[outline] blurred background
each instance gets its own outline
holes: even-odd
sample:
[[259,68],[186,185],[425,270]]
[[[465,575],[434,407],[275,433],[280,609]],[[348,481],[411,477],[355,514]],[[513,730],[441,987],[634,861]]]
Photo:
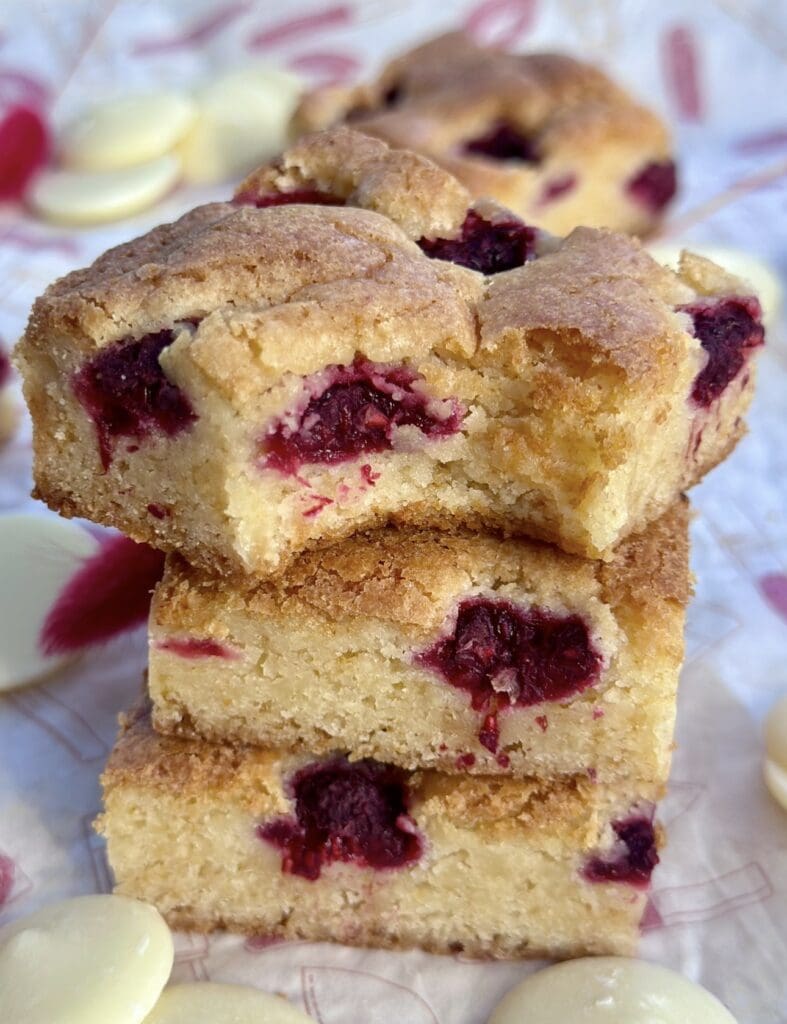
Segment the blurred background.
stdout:
[[[62,155],[64,129],[88,115],[96,102],[171,89],[196,103],[198,124],[184,146],[174,147],[182,169],[157,183],[166,195],[156,208],[119,228],[78,234],[46,231],[17,202],[0,207],[2,259],[18,266],[20,246],[25,255],[24,273],[37,273],[39,260],[46,260],[45,278],[66,267],[72,254],[85,261],[115,238],[127,237],[198,202],[227,195],[238,166],[271,156],[281,145],[283,126],[300,87],[367,79],[388,58],[427,37],[452,28],[463,28],[479,41],[517,50],[558,48],[599,64],[642,100],[663,114],[675,130],[681,170],[681,192],[668,233],[693,241],[740,242],[743,230],[747,247],[781,265],[782,257],[769,222],[776,194],[783,210],[787,181],[787,4],[760,0],[595,0],[448,0],[440,4],[400,0],[356,0],[347,4],[299,0],[284,6],[250,0],[146,0],[66,0],[32,3],[7,0],[0,6],[0,103],[6,112],[21,105],[40,113],[48,137],[42,146],[51,165]],[[246,140],[246,154],[232,168],[232,120]],[[14,183],[0,179],[0,193],[14,199]],[[8,133],[0,132],[0,151],[8,146]],[[42,252],[34,243],[43,236],[50,241]]]

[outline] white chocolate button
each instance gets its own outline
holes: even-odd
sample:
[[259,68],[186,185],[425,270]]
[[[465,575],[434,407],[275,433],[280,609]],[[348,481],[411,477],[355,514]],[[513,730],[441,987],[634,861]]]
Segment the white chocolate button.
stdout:
[[190,97],[175,92],[157,92],[127,96],[99,104],[71,123],[62,133],[59,145],[61,161],[68,169],[92,172],[98,172],[121,169],[152,160],[171,151],[189,130],[196,116],[196,106]]
[[772,796],[787,811],[787,695],[771,708],[766,718],[764,731],[766,757],[763,770],[766,784]]
[[39,639],[46,616],[66,584],[85,559],[96,551],[99,542],[90,533],[71,521],[39,516],[16,515],[0,517],[0,667],[0,691],[32,682],[53,671],[68,659],[61,656],[54,657],[43,654],[39,645]]
[[283,998],[244,986],[209,983],[197,983],[172,986],[165,990],[149,1017],[145,1019],[145,1024],[314,1024],[312,1019]]
[[785,770],[787,770],[787,694],[773,705],[766,716],[764,732],[765,736],[765,745],[767,757]]
[[629,1024],[736,1024],[734,1018],[714,996],[679,974],[660,966],[643,961],[619,957],[583,958],[559,964],[533,974],[507,994],[491,1015],[488,1024]]
[[51,222],[77,226],[83,226],[122,219],[155,204],[169,192],[180,176],[180,165],[176,156],[168,155],[131,168],[100,173],[89,173],[66,171],[50,171],[42,173],[35,181],[30,194],[30,203],[37,213]]
[[647,247],[654,259],[666,266],[677,269],[681,251],[687,249],[712,261],[729,273],[736,276],[752,287],[761,304],[766,327],[772,324],[778,315],[781,303],[782,287],[778,276],[768,264],[747,252],[738,249],[718,246],[684,245],[669,243],[656,243]]
[[773,798],[781,805],[783,809],[787,810],[787,771],[774,762],[766,759],[763,766],[763,774],[766,785]]
[[140,1024],[155,1004],[169,976],[173,961],[173,944],[169,929],[161,916],[152,906],[119,896],[93,895],[57,903],[0,930],[0,1021],[16,1024]]
[[182,161],[184,178],[188,181],[203,184],[239,178],[280,151],[286,143],[287,127],[302,88],[300,80],[287,72],[272,68],[251,67],[233,72],[205,86],[197,96],[199,113],[192,129],[177,149]]

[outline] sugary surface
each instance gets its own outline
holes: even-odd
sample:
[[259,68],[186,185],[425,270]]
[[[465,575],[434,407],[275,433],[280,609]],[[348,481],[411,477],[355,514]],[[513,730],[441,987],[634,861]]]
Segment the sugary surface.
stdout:
[[155,908],[122,896],[92,895],[53,904],[0,930],[0,1019],[9,1024],[132,1024],[140,1024],[157,1001],[173,965],[173,942],[168,928]]
[[[92,267],[57,281],[36,304],[17,356],[34,419],[37,493],[61,511],[107,523],[213,570],[268,574],[282,569],[297,551],[391,520],[419,525],[487,527],[551,540],[580,555],[608,557],[616,542],[655,519],[685,487],[727,455],[744,430],[742,417],[753,391],[752,355],[762,337],[758,323],[734,342],[741,366],[720,393],[691,396],[709,358],[693,313],[735,303],[756,319],[758,306],[738,281],[701,258],[685,255],[677,274],[661,267],[629,238],[583,227],[561,242],[536,233],[519,252],[524,265],[488,275],[426,253],[424,240],[460,240],[468,217],[468,193],[455,179],[424,159],[344,129],[306,139],[240,185],[238,203],[206,206],[104,255]],[[485,202],[470,209],[492,232],[511,223],[512,214]],[[333,196],[345,205],[269,204],[304,192]],[[268,446],[298,447],[300,464],[271,460]],[[501,252],[496,237],[473,251],[496,264]],[[376,391],[344,379],[361,365]],[[331,442],[326,432],[348,419],[350,425]],[[305,440],[317,422],[320,445]]]
[[511,54],[479,45],[460,33],[450,33],[431,40],[387,64],[375,81],[354,87],[326,86],[304,96],[293,118],[292,135],[343,122],[397,146],[415,149],[449,169],[476,196],[491,196],[530,221],[558,233],[565,233],[578,225],[603,226],[634,233],[647,233],[659,222],[677,187],[668,131],[657,115],[638,104],[595,66],[557,53]]

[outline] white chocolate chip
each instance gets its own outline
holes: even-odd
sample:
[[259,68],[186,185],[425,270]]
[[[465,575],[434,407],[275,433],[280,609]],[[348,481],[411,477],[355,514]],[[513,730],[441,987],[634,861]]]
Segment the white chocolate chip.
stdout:
[[771,760],[766,759],[763,766],[763,774],[766,785],[773,798],[787,811],[787,771]]
[[88,173],[68,171],[50,171],[42,173],[36,180],[30,193],[30,203],[38,214],[52,222],[77,226],[82,226],[123,219],[156,203],[170,191],[180,177],[180,164],[176,157],[168,155],[131,168],[100,173]]
[[12,1024],[140,1024],[155,1004],[169,976],[173,961],[173,939],[162,917],[152,906],[124,897],[94,894],[55,904],[0,930],[0,1020]]
[[764,321],[767,327],[772,325],[777,317],[780,309],[782,288],[778,275],[767,263],[744,251],[729,247],[694,245],[687,246],[669,243],[655,243],[647,247],[651,255],[660,263],[677,271],[681,252],[686,248],[712,261],[729,273],[739,278],[751,287],[758,298],[762,307]]
[[173,986],[165,990],[149,1017],[145,1019],[145,1024],[264,1024],[313,1024],[313,1020],[284,999],[246,986],[209,983],[196,983]]
[[770,710],[765,720],[765,745],[766,757],[763,770],[766,784],[772,796],[787,811],[787,695],[778,701]]
[[0,691],[32,682],[53,671],[68,659],[61,656],[49,656],[42,653],[39,642],[42,627],[49,611],[66,584],[85,559],[96,551],[98,544],[96,538],[76,524],[67,520],[26,515],[0,516],[0,684]]
[[184,178],[192,183],[210,183],[239,178],[280,151],[286,143],[287,126],[302,88],[299,79],[289,73],[272,68],[251,67],[230,73],[205,86],[197,95],[198,115],[192,129],[177,149],[182,161]]
[[765,720],[765,745],[767,757],[787,772],[787,694],[772,706]]
[[531,975],[507,994],[491,1015],[488,1024],[633,1024],[737,1024],[732,1016],[714,996],[679,974],[660,966],[639,960],[620,957],[582,958],[557,965]]
[[173,92],[155,92],[122,97],[97,105],[71,123],[63,132],[60,139],[60,155],[63,165],[68,169],[92,172],[100,172],[121,169],[147,162],[170,152],[189,130],[196,116],[196,107],[192,99],[182,94]]

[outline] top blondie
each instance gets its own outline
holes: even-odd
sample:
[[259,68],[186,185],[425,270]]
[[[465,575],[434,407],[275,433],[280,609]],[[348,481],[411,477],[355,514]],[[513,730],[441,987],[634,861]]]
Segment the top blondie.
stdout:
[[563,235],[578,225],[602,226],[644,236],[656,228],[676,190],[677,177],[669,133],[659,116],[638,103],[596,67],[566,55],[553,53],[513,54],[479,45],[461,33],[453,32],[432,39],[388,63],[373,82],[352,86],[323,86],[304,96],[290,126],[296,136],[343,122],[398,147],[411,148],[440,164],[461,180],[474,197],[492,196],[528,221]]
[[101,256],[92,266],[59,279],[36,303],[16,355],[34,425],[36,491],[53,509],[105,523],[214,572],[271,575],[284,569],[298,551],[386,522],[495,529],[554,542],[568,552],[606,559],[621,539],[643,528],[734,447],[753,388],[751,354],[763,341],[759,304],[743,284],[703,258],[684,253],[678,273],[656,264],[635,239],[581,227],[562,240],[545,235],[489,201],[474,203],[459,181],[426,159],[342,127],[308,137],[242,183],[235,201],[203,206]]

